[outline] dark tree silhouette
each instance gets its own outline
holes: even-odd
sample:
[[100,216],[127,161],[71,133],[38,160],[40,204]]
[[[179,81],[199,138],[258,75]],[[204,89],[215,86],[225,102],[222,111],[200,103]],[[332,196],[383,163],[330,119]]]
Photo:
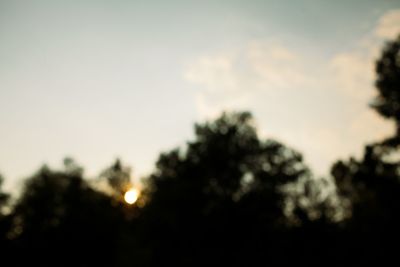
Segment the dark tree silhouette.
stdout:
[[113,190],[115,194],[116,197],[121,198],[122,198],[124,193],[128,190],[131,185],[131,174],[130,176],[131,169],[128,167],[123,165],[121,161],[122,160],[117,159],[112,165],[104,170],[100,175],[100,179],[105,179],[110,186]]
[[396,122],[397,128],[395,136],[387,140],[386,143],[392,146],[396,146],[400,144],[400,71],[400,34],[395,40],[388,42],[384,48],[381,56],[376,64],[376,75],[377,73],[376,87],[378,91],[378,95],[372,105],[383,117],[392,119]]
[[195,266],[215,264],[248,266],[252,264],[265,264],[269,262],[285,261],[283,257],[284,248],[276,245],[289,223],[288,217],[284,213],[287,196],[284,189],[287,185],[310,177],[310,172],[303,162],[300,154],[273,140],[262,141],[258,138],[251,115],[246,113],[224,114],[214,121],[196,125],[195,130],[196,136],[195,141],[190,142],[184,150],[177,149],[161,155],[157,163],[157,170],[148,180],[148,192],[150,201],[145,207],[141,218],[148,227],[142,239],[151,240],[149,258],[152,267],[164,264]]
[[23,266],[27,264],[38,264],[42,266],[80,266],[115,265],[120,235],[123,229],[123,215],[119,206],[113,206],[110,198],[104,194],[93,190],[82,177],[82,168],[78,167],[74,162],[68,159],[65,163],[65,171],[54,171],[45,166],[28,180],[20,198],[15,205],[12,217],[12,226],[8,234],[9,238],[13,241],[14,254],[10,255],[10,260],[18,266]]
[[4,179],[2,175],[0,173],[0,251],[2,251],[2,253],[9,253],[10,249],[10,243],[7,239],[7,232],[10,226],[10,216],[6,213],[5,209],[8,205],[8,200],[9,202],[10,195],[6,193],[2,190],[2,187]]
[[400,222],[400,179],[399,175],[400,163],[395,154],[398,154],[400,117],[400,35],[397,39],[387,44],[376,64],[377,80],[376,85],[379,94],[373,106],[383,117],[395,120],[398,128],[395,136],[387,139],[382,143],[377,143],[366,146],[363,158],[359,161],[353,158],[348,161],[338,161],[332,168],[331,173],[335,180],[338,193],[347,212],[347,219],[344,223],[346,227],[343,239],[347,243],[346,247],[352,251],[352,255],[347,255],[347,259],[351,260],[356,264],[370,264],[385,265],[392,261],[397,261],[397,249],[391,245],[399,239],[400,233],[398,226]]
[[335,179],[339,195],[343,201],[343,205],[347,210],[348,219],[344,221],[346,227],[343,236],[343,241],[346,241],[346,247],[353,253],[345,257],[352,260],[354,264],[385,264],[397,259],[397,251],[392,245],[400,236],[398,226],[400,222],[400,184],[398,172],[399,168],[399,162],[388,162],[382,156],[380,145],[366,146],[365,154],[362,160],[351,159],[346,162],[340,161],[335,164],[332,169],[332,174]]
[[387,43],[380,58],[377,62],[376,67],[377,80],[376,85],[379,94],[375,103],[375,108],[382,116],[396,120],[396,122],[400,122],[400,105],[399,107],[400,99],[400,63],[399,59],[400,51],[400,35],[394,40]]
[[3,214],[2,211],[3,208],[7,203],[9,199],[9,194],[8,194],[3,191],[2,192],[2,187],[4,180],[3,176],[0,173],[0,214]]

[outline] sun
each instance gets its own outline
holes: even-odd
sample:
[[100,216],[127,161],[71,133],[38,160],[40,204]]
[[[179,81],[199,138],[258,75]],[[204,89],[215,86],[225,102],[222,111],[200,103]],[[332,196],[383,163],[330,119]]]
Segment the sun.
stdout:
[[126,203],[130,204],[134,204],[137,200],[139,195],[139,191],[135,188],[132,188],[126,192],[124,196],[124,199]]

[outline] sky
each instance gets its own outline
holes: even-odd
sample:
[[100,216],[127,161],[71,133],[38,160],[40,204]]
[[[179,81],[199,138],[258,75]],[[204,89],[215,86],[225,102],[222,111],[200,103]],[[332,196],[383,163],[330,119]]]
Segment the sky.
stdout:
[[374,97],[374,62],[378,57],[383,43],[395,37],[400,31],[400,2],[395,0],[299,1],[250,0],[210,1],[138,1],[38,0],[34,1],[0,0],[0,171],[6,179],[6,188],[14,188],[44,164],[59,168],[64,157],[71,157],[84,166],[88,177],[95,177],[118,157],[132,168],[135,180],[151,172],[160,152],[184,145],[193,138],[193,123],[215,118],[223,111],[248,110],[253,113],[261,137],[275,139],[303,153],[305,160],[317,175],[327,175],[334,160],[360,156],[365,144],[382,139],[393,132],[393,124],[379,117],[368,105]]

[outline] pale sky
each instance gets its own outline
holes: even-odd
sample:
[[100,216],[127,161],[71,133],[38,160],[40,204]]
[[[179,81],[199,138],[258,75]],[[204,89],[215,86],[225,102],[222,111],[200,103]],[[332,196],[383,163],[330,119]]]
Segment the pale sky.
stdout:
[[383,138],[393,132],[393,125],[377,116],[367,105],[375,94],[373,64],[379,53],[382,43],[400,33],[400,2],[395,0],[322,1],[310,0],[288,1],[259,0],[227,1],[114,1],[0,0],[0,172],[5,176],[8,188],[14,187],[45,163],[57,167],[65,156],[71,156],[84,166],[88,176],[95,176],[118,157],[133,168],[133,176],[137,178],[145,175],[152,170],[159,153],[183,145],[193,137],[193,123],[214,117],[223,110],[250,110],[255,117],[262,138],[274,138],[302,152],[306,161],[318,175],[327,175],[331,164],[337,159],[360,155],[366,143]]

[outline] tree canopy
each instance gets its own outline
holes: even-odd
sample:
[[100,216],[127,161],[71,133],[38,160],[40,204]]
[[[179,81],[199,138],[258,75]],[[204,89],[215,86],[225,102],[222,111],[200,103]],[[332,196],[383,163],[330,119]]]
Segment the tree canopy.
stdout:
[[338,194],[347,212],[346,228],[347,232],[346,239],[349,245],[355,249],[355,253],[366,254],[362,259],[364,264],[372,263],[379,264],[396,260],[397,252],[391,244],[400,237],[398,226],[400,222],[400,178],[399,174],[400,164],[398,157],[398,148],[400,137],[400,115],[399,111],[400,103],[400,36],[394,40],[388,42],[376,64],[377,79],[376,84],[378,92],[374,107],[383,117],[393,119],[397,125],[397,130],[395,134],[384,141],[366,145],[363,158],[359,160],[352,158],[347,161],[339,161],[333,165],[331,172],[336,184]]

